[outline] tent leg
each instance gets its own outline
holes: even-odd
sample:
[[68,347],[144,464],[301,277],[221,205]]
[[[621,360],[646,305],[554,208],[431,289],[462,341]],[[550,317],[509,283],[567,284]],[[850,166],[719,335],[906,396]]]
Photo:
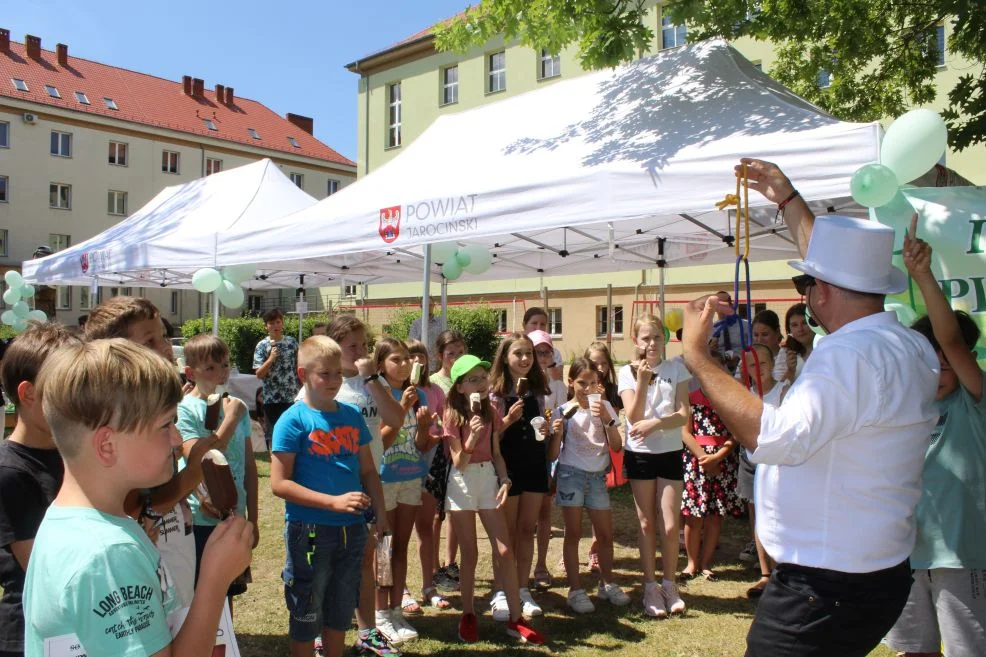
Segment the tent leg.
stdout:
[[421,341],[428,348],[429,354],[434,350],[428,347],[430,344],[429,340],[435,336],[429,336],[430,310],[431,247],[430,243],[424,246],[424,260],[422,306],[421,331]]
[[[448,281],[443,275],[441,282],[441,320],[440,324],[443,331],[448,330]],[[431,348],[429,345],[429,353],[431,353]]]
[[663,321],[666,316],[665,311],[665,271],[663,267],[659,271],[659,296],[660,314]]
[[213,292],[212,297],[213,305],[212,303],[213,327],[213,336],[218,336],[219,322],[219,316],[220,308],[219,310],[220,301],[217,292]]
[[612,354],[612,338],[613,316],[612,284],[607,284],[607,306],[606,337],[607,347]]

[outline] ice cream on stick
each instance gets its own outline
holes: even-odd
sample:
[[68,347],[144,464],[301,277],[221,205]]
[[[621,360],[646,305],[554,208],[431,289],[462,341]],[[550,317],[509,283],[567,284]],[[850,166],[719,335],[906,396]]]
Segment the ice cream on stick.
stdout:
[[516,382],[516,386],[515,386],[517,397],[524,397],[528,393],[529,389],[528,379],[524,377],[519,377]]
[[472,412],[477,414],[481,412],[481,396],[478,392],[474,392],[469,394],[470,406]]
[[210,431],[215,431],[219,426],[219,419],[222,406],[221,400],[229,396],[225,389],[227,386],[219,385],[213,394],[209,395],[206,400],[207,406],[204,421],[205,428]]
[[202,460],[202,467],[203,481],[210,501],[214,508],[219,511],[221,518],[224,519],[235,513],[238,502],[238,496],[232,473],[228,462],[223,453],[215,449],[207,451]]
[[561,408],[562,414],[565,419],[570,419],[578,411],[580,407],[579,403],[575,398],[565,403]]
[[420,385],[421,379],[423,372],[423,366],[420,362],[415,362],[412,367],[410,378],[410,384],[416,386]]

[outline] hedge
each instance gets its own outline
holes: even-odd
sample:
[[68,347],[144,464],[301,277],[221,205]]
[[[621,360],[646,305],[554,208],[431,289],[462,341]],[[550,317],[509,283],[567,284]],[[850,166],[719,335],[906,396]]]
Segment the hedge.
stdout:
[[[483,359],[492,361],[499,343],[498,324],[499,312],[490,306],[471,307],[453,307],[448,309],[448,328],[460,331],[466,339],[467,352]],[[412,323],[421,316],[421,311],[409,308],[396,311],[389,319],[389,335],[406,341]],[[436,336],[429,336],[431,351]]]

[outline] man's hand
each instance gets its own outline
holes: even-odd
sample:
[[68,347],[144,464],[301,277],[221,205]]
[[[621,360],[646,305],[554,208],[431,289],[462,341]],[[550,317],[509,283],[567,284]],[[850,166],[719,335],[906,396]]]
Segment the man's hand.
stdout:
[[932,248],[924,241],[916,237],[918,214],[912,216],[909,230],[905,235],[903,247],[903,259],[906,269],[915,279],[932,276],[931,266]]
[[683,309],[683,332],[682,343],[684,357],[687,365],[702,357],[708,357],[708,336],[712,333],[714,317],[718,313],[725,317],[733,313],[732,306],[715,295],[709,295],[695,300],[685,305]]
[[789,198],[794,191],[794,188],[790,181],[777,165],[767,161],[751,158],[741,158],[741,164],[735,167],[736,177],[742,177],[745,163],[749,182],[749,187],[760,193],[768,200],[776,204],[780,204]]

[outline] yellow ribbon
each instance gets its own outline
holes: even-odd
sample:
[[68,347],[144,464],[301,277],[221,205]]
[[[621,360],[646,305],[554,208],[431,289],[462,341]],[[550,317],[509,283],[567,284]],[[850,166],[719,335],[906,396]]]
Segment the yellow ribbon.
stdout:
[[[743,221],[742,227],[745,228],[745,241],[743,257],[748,258],[750,247],[749,204],[749,191],[747,165],[743,164],[742,177],[736,177],[736,194],[727,194],[722,201],[716,203],[717,210],[723,211],[730,206],[737,206],[735,235],[736,239],[734,243],[736,256],[740,256],[741,222],[741,217]],[[741,204],[740,189],[742,183],[743,198]]]

